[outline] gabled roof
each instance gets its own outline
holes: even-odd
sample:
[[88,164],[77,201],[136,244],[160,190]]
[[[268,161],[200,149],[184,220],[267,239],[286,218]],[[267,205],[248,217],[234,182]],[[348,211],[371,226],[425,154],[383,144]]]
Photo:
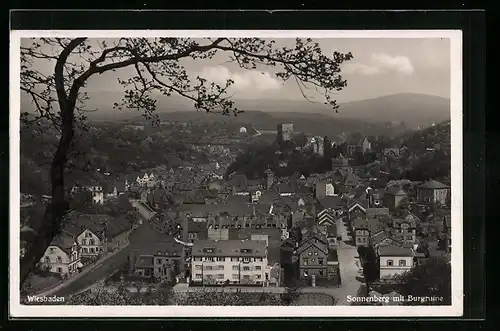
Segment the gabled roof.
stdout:
[[449,188],[449,186],[434,180],[430,180],[418,186],[418,188],[431,189],[442,189]]
[[281,193],[294,193],[295,191],[292,186],[288,183],[282,183],[278,185],[278,192]]
[[376,216],[383,215],[389,215],[389,209],[387,208],[367,208],[366,211],[366,217],[369,218],[375,218]]
[[412,249],[408,248],[400,247],[396,245],[388,245],[386,246],[380,246],[378,250],[379,252],[379,256],[390,257],[394,256],[401,257],[408,257],[413,256],[413,252]]
[[328,196],[318,200],[319,207],[325,209],[338,209],[343,207],[344,206],[344,202],[340,196]]
[[75,239],[71,235],[65,234],[63,231],[63,233],[59,235],[54,238],[49,246],[57,246],[67,254],[71,254],[71,250],[73,246],[75,243]]
[[265,241],[249,240],[199,240],[194,242],[192,249],[192,256],[222,256],[263,257],[267,257],[267,249]]
[[351,211],[357,206],[361,208],[366,212],[366,210],[368,207],[369,203],[367,199],[359,199],[351,202],[348,206],[348,210]]
[[398,186],[392,186],[386,189],[385,194],[388,194],[396,196],[406,196],[407,194]]
[[360,178],[356,175],[351,172],[348,172],[345,176],[343,184],[347,186],[358,186],[360,183]]

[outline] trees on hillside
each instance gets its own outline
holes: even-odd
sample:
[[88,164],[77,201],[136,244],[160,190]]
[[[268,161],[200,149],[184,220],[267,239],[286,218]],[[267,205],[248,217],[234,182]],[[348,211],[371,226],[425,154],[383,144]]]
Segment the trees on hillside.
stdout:
[[[124,97],[113,104],[118,109],[124,107],[140,110],[146,118],[157,122],[155,93],[171,96],[175,94],[192,101],[197,111],[216,112],[224,115],[240,113],[227,92],[234,82],[231,78],[220,84],[199,76],[191,78],[184,66],[186,60],[194,61],[211,59],[218,53],[228,53],[229,60],[242,68],[251,70],[263,66],[277,67],[276,77],[284,81],[295,80],[306,99],[303,86],[311,85],[324,93],[324,101],[336,111],[338,107],[330,92],[342,90],[347,84],[340,74],[342,63],[351,59],[352,54],[335,52],[329,56],[324,55],[320,46],[309,39],[305,40],[297,39],[293,48],[277,47],[275,41],[256,38],[245,38],[237,39],[223,38],[197,40],[181,38],[128,38],[93,40],[84,37],[71,39],[63,38],[40,38],[21,42],[20,90],[31,99],[35,109],[35,117],[26,112],[20,114],[23,125],[35,125],[43,120],[48,120],[57,131],[59,139],[53,154],[50,170],[51,201],[46,210],[43,225],[37,230],[38,235],[21,261],[21,283],[25,280],[33,266],[40,260],[51,241],[61,230],[61,223],[68,208],[65,191],[65,177],[69,158],[76,134],[85,131],[86,105],[88,98],[85,89],[93,77],[125,68],[133,69],[133,75],[119,81],[124,90]],[[53,72],[46,72],[39,68],[54,66]]]
[[373,247],[371,246],[359,246],[357,250],[359,255],[360,261],[363,267],[363,274],[365,282],[366,294],[368,298],[370,290],[370,285],[379,278],[380,274],[379,264],[377,256]]

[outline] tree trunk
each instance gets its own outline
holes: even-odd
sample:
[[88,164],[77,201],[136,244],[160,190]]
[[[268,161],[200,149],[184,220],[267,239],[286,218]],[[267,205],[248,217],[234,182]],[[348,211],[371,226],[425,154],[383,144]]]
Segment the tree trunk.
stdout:
[[43,217],[43,221],[37,231],[37,235],[20,263],[20,287],[22,285],[34,267],[40,260],[55,236],[61,232],[63,218],[68,208],[65,198],[64,175],[68,154],[74,134],[73,126],[74,116],[74,110],[80,89],[83,83],[79,78],[74,81],[68,97],[65,87],[64,67],[66,62],[72,51],[85,41],[86,38],[76,38],[71,41],[62,51],[57,60],[54,71],[54,77],[55,87],[57,94],[61,120],[60,128],[61,130],[61,136],[51,164],[50,174],[52,197],[50,202],[47,206]]
[[53,239],[60,231],[63,218],[67,209],[67,203],[65,199],[64,176],[64,172],[68,153],[73,136],[73,118],[71,109],[71,118],[66,119],[63,125],[67,126],[63,130],[56,152],[55,152],[50,172],[52,198],[50,202],[47,206],[43,218],[43,222],[37,231],[37,235],[34,241],[32,242],[28,251],[21,261],[21,273],[20,277],[21,285],[25,280],[33,268],[40,260]]

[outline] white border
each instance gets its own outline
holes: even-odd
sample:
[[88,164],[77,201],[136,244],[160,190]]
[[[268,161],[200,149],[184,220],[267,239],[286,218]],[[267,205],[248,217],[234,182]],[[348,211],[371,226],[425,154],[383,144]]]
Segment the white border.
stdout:
[[255,306],[234,307],[214,306],[171,306],[165,307],[147,306],[25,306],[20,304],[19,281],[20,262],[10,264],[9,311],[10,317],[197,317],[389,317],[426,317],[459,316],[463,315],[463,251],[457,248],[463,245],[463,200],[462,117],[462,32],[458,30],[396,30],[392,31],[378,30],[335,31],[279,30],[246,31],[242,30],[217,30],[195,31],[191,30],[97,31],[11,31],[10,38],[10,200],[10,261],[19,261],[19,232],[20,216],[19,211],[20,199],[19,182],[20,178],[19,147],[20,111],[20,38],[37,37],[78,37],[87,36],[91,38],[148,37],[164,36],[197,38],[222,36],[229,37],[294,38],[405,38],[450,38],[451,74],[450,104],[451,118],[451,139],[452,151],[451,160],[452,204],[452,236],[453,248],[451,256],[452,272],[452,306],[386,306],[378,307],[348,306],[316,306],[312,307],[302,306],[283,307]]

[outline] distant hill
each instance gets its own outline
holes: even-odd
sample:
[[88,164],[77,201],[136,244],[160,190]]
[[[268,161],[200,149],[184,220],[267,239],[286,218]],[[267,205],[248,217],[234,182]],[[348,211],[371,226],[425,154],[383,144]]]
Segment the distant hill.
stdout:
[[[410,94],[397,94],[339,104],[339,112],[337,113],[321,103],[312,103],[305,100],[247,100],[235,99],[235,103],[239,109],[246,111],[260,111],[257,116],[263,116],[262,112],[271,113],[273,118],[283,117],[285,121],[290,116],[290,121],[300,116],[307,119],[321,115],[340,120],[360,120],[364,122],[383,123],[390,122],[397,123],[404,122],[408,128],[425,127],[430,126],[433,122],[437,123],[450,119],[450,99],[430,95]],[[139,113],[135,110],[126,110],[118,111],[112,109],[112,104],[123,96],[120,92],[103,91],[90,93],[89,108],[99,108],[98,112],[89,112],[89,117],[93,119],[105,119],[110,120],[118,118],[123,119],[136,117]],[[158,96],[158,113],[167,113],[188,111],[193,112],[194,116],[201,116],[196,114],[190,102],[180,97],[168,97]],[[29,99],[23,96],[22,101],[23,108],[30,108]],[[253,115],[247,115],[249,121]],[[292,114],[304,114],[302,115],[290,115]]]

